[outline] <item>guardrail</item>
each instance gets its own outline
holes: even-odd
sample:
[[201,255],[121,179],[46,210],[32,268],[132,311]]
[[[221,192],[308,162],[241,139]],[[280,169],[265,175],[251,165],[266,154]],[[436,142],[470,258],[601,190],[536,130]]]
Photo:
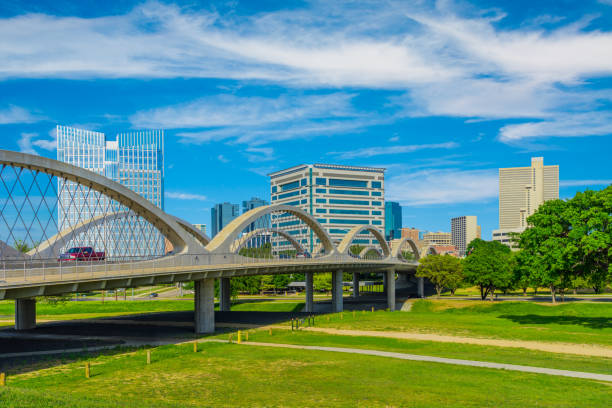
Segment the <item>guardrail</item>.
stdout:
[[[151,275],[167,272],[192,272],[199,267],[203,270],[221,268],[223,269],[259,265],[263,266],[280,265],[345,263],[373,263],[389,263],[390,260],[381,258],[367,259],[356,258],[336,253],[313,258],[281,258],[277,257],[265,258],[248,257],[233,253],[217,254],[213,253],[179,254],[155,258],[133,257],[108,258],[103,261],[60,261],[56,259],[42,259],[0,260],[0,287],[11,285],[37,282],[62,281],[120,276],[139,275]],[[396,263],[402,263],[398,260],[392,260]]]

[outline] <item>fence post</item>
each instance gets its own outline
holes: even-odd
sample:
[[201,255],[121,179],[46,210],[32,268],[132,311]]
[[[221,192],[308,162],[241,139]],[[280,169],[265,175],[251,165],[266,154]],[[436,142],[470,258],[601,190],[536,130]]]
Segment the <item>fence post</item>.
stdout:
[[90,378],[90,364],[91,363],[87,362],[85,364],[85,376],[86,378]]

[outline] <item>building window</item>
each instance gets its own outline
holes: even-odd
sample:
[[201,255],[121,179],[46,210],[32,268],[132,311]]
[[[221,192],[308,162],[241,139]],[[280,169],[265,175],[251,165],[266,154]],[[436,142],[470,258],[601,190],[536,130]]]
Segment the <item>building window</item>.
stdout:
[[370,194],[373,196],[381,196],[381,194],[383,193],[374,191]]
[[366,210],[353,210],[335,209],[331,209],[329,210],[330,214],[341,214],[360,215],[368,215],[370,211]]
[[[316,203],[319,204],[324,204],[328,201],[325,199],[316,199]],[[330,202],[331,204],[331,199]]]
[[369,220],[358,220],[352,219],[354,220],[348,219],[330,219],[329,221],[330,223],[341,224],[356,224],[365,225],[369,224]]
[[326,179],[324,178],[316,178],[316,184],[319,185],[326,185]]
[[381,188],[382,185],[381,182],[376,181],[372,181],[371,183],[371,187],[374,188]]
[[367,181],[354,180],[336,179],[329,179],[329,186],[353,187],[366,188],[367,186]]
[[279,199],[282,199],[295,196],[300,194],[300,192],[298,191],[294,191],[292,192],[278,195]]
[[381,206],[381,202],[374,201],[373,200],[371,204],[374,206]]
[[305,178],[301,180],[301,186],[305,186],[307,184],[307,180]]
[[373,220],[372,223],[374,225],[382,225],[382,222],[379,220]]
[[327,213],[327,210],[325,209],[316,209],[315,212],[318,213]]
[[369,195],[368,191],[356,190],[346,190],[330,189],[329,192],[330,194],[349,195],[360,195],[365,196]]
[[299,187],[299,181],[295,181],[293,182],[281,185],[281,190],[284,191],[294,189]]
[[378,216],[382,215],[381,211],[372,211],[372,215],[380,215]]
[[324,194],[328,191],[325,189],[323,189],[317,188],[316,191],[316,193],[320,194]]
[[329,203],[332,204],[337,204],[356,205],[369,205],[368,201],[349,200],[339,199],[329,199]]
[[272,193],[276,193],[277,191],[277,186],[272,186]]

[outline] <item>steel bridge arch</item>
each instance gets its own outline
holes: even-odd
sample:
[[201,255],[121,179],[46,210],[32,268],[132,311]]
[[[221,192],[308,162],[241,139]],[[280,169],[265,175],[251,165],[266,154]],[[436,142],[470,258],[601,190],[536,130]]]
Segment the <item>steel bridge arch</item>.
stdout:
[[274,204],[276,205],[261,206],[247,212],[236,218],[231,222],[216,235],[206,247],[207,251],[221,253],[230,253],[232,245],[240,233],[249,225],[261,217],[276,212],[285,212],[295,216],[309,226],[321,242],[325,250],[326,255],[336,251],[333,243],[328,233],[318,222],[315,218],[298,208],[281,204]]
[[421,258],[421,254],[416,243],[412,239],[408,237],[403,237],[399,242],[393,243],[392,241],[392,247],[391,256],[400,259],[405,260],[401,252],[401,249],[404,243],[408,243],[412,250],[417,261]]
[[181,227],[173,217],[167,214],[152,203],[128,188],[104,176],[76,166],[51,159],[34,155],[4,150],[0,150],[0,165],[24,168],[40,173],[47,174],[83,185],[115,201],[128,208],[154,226],[171,243],[178,253],[184,253],[192,251],[205,252],[205,248]]
[[275,233],[281,236],[289,241],[294,248],[299,252],[305,252],[305,248],[294,238],[289,234],[283,230],[267,228],[260,228],[254,230],[235,240],[232,245],[231,252],[238,253],[246,244],[250,239],[264,232],[268,232]]
[[387,257],[391,255],[391,251],[388,244],[385,239],[384,235],[381,231],[370,225],[363,225],[354,227],[350,230],[346,234],[342,240],[338,245],[337,249],[340,253],[347,254],[353,241],[357,235],[364,231],[367,231],[373,234],[379,243],[381,247],[384,257]]

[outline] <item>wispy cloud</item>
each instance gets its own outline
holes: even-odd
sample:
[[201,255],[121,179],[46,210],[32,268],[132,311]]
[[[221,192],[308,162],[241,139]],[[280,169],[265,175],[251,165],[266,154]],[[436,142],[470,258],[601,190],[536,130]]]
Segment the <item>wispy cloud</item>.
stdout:
[[330,152],[329,154],[338,156],[339,158],[346,159],[360,158],[361,157],[366,158],[375,156],[408,153],[426,149],[450,149],[457,148],[459,144],[452,142],[447,142],[445,143],[413,145],[402,145],[379,147],[364,148],[343,152]]
[[32,139],[38,136],[38,133],[33,133],[25,132],[20,134],[20,138],[16,141],[20,152],[24,153],[33,154],[37,154],[32,145]]
[[593,186],[612,185],[612,179],[586,179],[584,180],[561,180],[559,183],[560,187],[584,186]]
[[529,138],[548,137],[565,137],[612,135],[612,112],[590,112],[586,113],[561,114],[549,120],[508,125],[501,128],[500,133],[500,140],[511,143]]
[[219,154],[217,157],[218,160],[223,163],[229,163],[227,162],[231,161],[222,154]]
[[180,200],[188,200],[193,201],[191,200],[200,201],[207,201],[208,199],[206,196],[202,195],[189,193],[175,192],[165,192],[165,197],[168,198]]
[[32,123],[42,120],[42,117],[31,113],[31,112],[21,107],[10,105],[4,109],[0,109],[0,125],[7,124]]
[[402,174],[389,178],[386,182],[386,198],[394,201],[398,201],[404,206],[413,206],[443,204],[452,204],[472,202],[481,203],[495,199],[498,195],[498,177],[497,170],[471,170],[449,169],[438,169],[434,170],[424,170]]

